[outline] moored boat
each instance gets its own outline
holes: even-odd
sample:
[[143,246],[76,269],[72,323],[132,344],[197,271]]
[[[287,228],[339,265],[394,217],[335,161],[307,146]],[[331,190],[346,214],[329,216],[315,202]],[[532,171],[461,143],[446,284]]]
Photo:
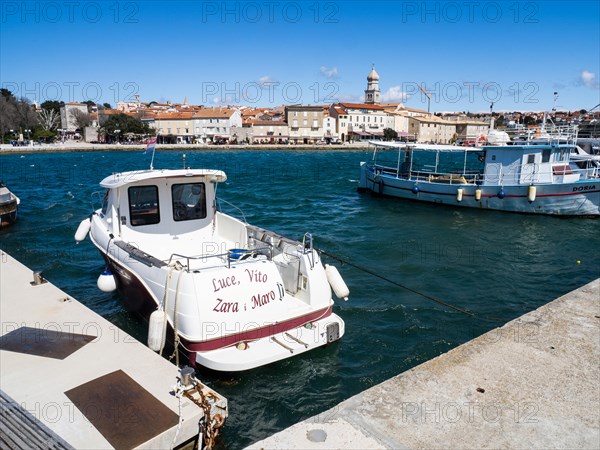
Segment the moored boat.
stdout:
[[18,207],[20,203],[20,199],[13,193],[12,193],[4,182],[0,180],[0,227],[6,226],[16,222],[18,213]]
[[566,138],[562,132],[556,141],[548,137],[544,140],[475,147],[378,142],[371,142],[375,147],[372,161],[361,163],[359,189],[367,190],[378,194],[440,204],[503,211],[566,216],[600,216],[600,157],[583,152],[576,144],[576,138]]
[[80,242],[88,235],[106,261],[107,269],[98,280],[99,287],[106,291],[117,289],[126,307],[149,317],[149,346],[154,350],[163,351],[166,329],[174,331],[175,343],[187,352],[191,363],[222,371],[246,370],[296,355],[337,340],[344,335],[344,321],[333,312],[332,287],[339,297],[348,297],[347,288],[335,267],[324,265],[307,232],[302,242],[289,239],[221,212],[217,206],[216,186],[227,179],[225,173],[217,170],[183,169],[179,170],[153,170],[112,174],[100,183],[106,190],[102,207],[81,223],[75,237]]

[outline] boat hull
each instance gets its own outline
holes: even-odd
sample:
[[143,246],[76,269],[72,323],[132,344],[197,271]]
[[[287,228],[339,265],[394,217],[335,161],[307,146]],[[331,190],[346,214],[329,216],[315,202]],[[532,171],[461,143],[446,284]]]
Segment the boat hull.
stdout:
[[470,184],[454,184],[417,181],[403,179],[383,173],[378,173],[370,166],[363,164],[361,168],[361,182],[359,188],[381,195],[445,205],[511,212],[565,216],[600,216],[600,179],[558,184],[535,184],[536,191],[534,200],[530,201],[530,185],[504,186],[489,186]]
[[5,202],[0,204],[0,227],[6,226],[14,223],[17,221],[18,207],[18,201],[15,199],[11,201]]
[[[333,312],[333,301],[328,306],[279,321],[271,321],[257,327],[255,322],[249,323],[238,322],[224,326],[230,332],[226,334],[211,328],[216,325],[213,320],[200,324],[200,328],[208,332],[205,339],[195,339],[178,333],[182,351],[187,353],[189,365],[195,367],[196,363],[213,370],[230,372],[248,370],[297,355],[340,339],[345,331],[345,325],[342,319]],[[149,274],[149,270],[159,271],[166,269],[141,267],[138,262],[134,270],[126,261],[119,261],[114,255],[123,255],[123,252],[104,252],[104,246],[92,239],[115,278],[117,291],[123,304],[128,311],[137,313],[147,320],[152,312],[156,310],[159,304],[156,293],[148,286],[156,283],[148,278],[158,278]],[[172,315],[168,320],[167,346],[174,342],[174,331]],[[237,346],[243,342],[242,348]]]

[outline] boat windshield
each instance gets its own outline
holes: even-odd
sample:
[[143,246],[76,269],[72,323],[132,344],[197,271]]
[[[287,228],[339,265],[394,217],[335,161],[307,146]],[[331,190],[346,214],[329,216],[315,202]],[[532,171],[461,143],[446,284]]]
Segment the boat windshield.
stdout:
[[185,221],[206,218],[207,214],[206,207],[206,202],[205,187],[204,183],[187,183],[183,184],[176,184],[172,185],[173,218],[176,221]]

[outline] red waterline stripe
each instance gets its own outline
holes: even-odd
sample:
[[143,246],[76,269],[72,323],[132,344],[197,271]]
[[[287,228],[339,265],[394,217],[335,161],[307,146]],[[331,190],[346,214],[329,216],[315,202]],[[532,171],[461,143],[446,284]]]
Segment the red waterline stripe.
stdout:
[[259,328],[211,340],[200,342],[191,342],[184,339],[184,345],[187,350],[194,352],[214,350],[227,347],[243,341],[251,341],[256,340],[293,329],[312,321],[331,316],[333,309],[333,305],[309,314],[285,321],[269,325]]

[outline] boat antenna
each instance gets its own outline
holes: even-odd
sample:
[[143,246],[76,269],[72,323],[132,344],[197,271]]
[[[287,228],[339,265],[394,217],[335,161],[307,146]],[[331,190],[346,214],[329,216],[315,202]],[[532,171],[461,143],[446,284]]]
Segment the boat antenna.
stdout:
[[554,113],[556,110],[556,103],[559,96],[558,92],[554,92],[554,98],[552,110]]
[[491,102],[490,107],[490,123],[489,130],[493,130],[494,126],[494,122],[493,111],[494,102]]

